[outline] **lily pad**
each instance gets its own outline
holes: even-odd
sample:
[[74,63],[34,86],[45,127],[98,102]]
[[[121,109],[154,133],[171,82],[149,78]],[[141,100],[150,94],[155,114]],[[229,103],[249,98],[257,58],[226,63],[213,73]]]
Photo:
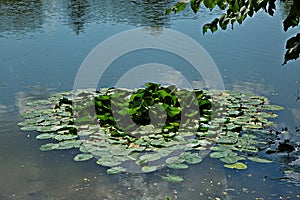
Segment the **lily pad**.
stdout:
[[76,147],[77,144],[78,146],[79,141],[73,140],[68,140],[66,141],[62,141],[58,143],[60,145],[55,149],[70,149]]
[[125,172],[127,170],[124,168],[119,166],[117,167],[113,167],[107,170],[107,174],[117,174]]
[[36,130],[39,132],[43,132],[41,133],[46,132],[44,133],[49,132],[53,132],[53,127],[51,126],[41,126],[43,127],[38,127]]
[[93,155],[91,154],[78,154],[73,158],[75,162],[76,161],[85,161],[93,158]]
[[265,105],[262,107],[266,110],[283,110],[285,109],[281,106],[277,105]]
[[160,177],[165,181],[176,183],[174,182],[182,182],[184,179],[180,176],[168,174],[165,175],[167,176],[165,176]]
[[39,149],[42,151],[50,151],[58,148],[59,146],[59,144],[57,143],[49,143],[41,145]]
[[144,166],[140,169],[144,172],[147,173],[152,172],[156,170],[157,170],[157,166]]
[[41,134],[37,136],[36,135],[36,139],[50,139],[54,137],[56,135],[52,133],[43,133],[45,134]]
[[181,163],[170,163],[172,164],[168,164],[167,167],[174,169],[187,169],[188,167],[188,165]]
[[247,169],[247,165],[243,163],[239,162],[237,162],[233,164],[225,164],[224,167],[232,169]]
[[40,128],[38,127],[40,126],[25,126],[20,128],[22,129],[20,130],[25,131],[35,131]]
[[248,157],[248,159],[254,162],[263,163],[269,163],[274,162],[272,160],[262,159],[264,158],[252,157]]
[[140,157],[141,160],[154,161],[159,159],[163,156],[161,154],[157,153],[149,153],[147,154],[146,154]]
[[222,158],[226,155],[222,152],[212,152],[211,154],[210,152],[210,157],[213,158]]
[[165,162],[168,164],[179,163],[185,162],[183,161],[185,160],[177,156],[173,156],[175,157],[171,157],[167,158]]
[[190,164],[194,164],[198,163],[202,161],[202,158],[197,154],[199,153],[184,152],[186,153],[181,154],[180,157],[181,158],[185,160],[185,162],[189,163]]
[[103,166],[109,167],[113,167],[121,164],[121,162],[111,158],[104,158],[106,157],[98,159],[96,163]]
[[67,134],[65,135],[57,135],[54,137],[52,138],[59,141],[70,140],[75,139],[79,136],[71,134]]
[[221,161],[226,163],[231,164],[236,163],[239,159],[239,157],[237,156],[227,156],[225,157],[220,159]]

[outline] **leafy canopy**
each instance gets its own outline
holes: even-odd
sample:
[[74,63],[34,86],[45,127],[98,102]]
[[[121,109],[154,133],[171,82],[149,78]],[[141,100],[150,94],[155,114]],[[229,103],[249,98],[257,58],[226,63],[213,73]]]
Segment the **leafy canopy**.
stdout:
[[[236,22],[240,24],[248,17],[252,17],[256,13],[261,10],[263,10],[270,15],[273,16],[276,9],[276,0],[179,0],[175,5],[168,9],[167,8],[166,14],[170,14],[172,12],[177,13],[185,9],[188,3],[195,14],[200,11],[201,5],[211,10],[217,7],[224,11],[220,17],[213,20],[209,23],[204,24],[202,28],[204,34],[210,29],[212,33],[218,30],[218,26],[225,31],[230,24],[233,29],[233,24]],[[290,28],[299,26],[300,10],[300,0],[280,0],[281,2],[292,3],[287,16],[283,22],[283,28],[285,32]],[[295,36],[290,38],[286,43],[286,51],[284,60],[283,64],[285,64],[290,60],[299,58],[300,50],[300,32]]]

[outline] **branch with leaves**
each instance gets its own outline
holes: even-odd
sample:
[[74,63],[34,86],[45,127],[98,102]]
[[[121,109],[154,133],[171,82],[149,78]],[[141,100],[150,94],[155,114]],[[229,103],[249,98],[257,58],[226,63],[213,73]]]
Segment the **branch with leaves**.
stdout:
[[[218,18],[216,18],[212,21],[203,25],[202,30],[204,35],[209,29],[212,33],[217,31],[219,26],[222,30],[226,30],[229,24],[233,28],[234,23],[236,22],[240,24],[248,17],[252,17],[256,13],[261,10],[263,10],[270,15],[273,16],[276,9],[276,0],[179,0],[177,3],[166,11],[167,15],[173,12],[176,13],[183,11],[186,7],[189,4],[194,13],[200,12],[201,5],[211,10],[217,7],[225,12]],[[289,13],[284,21],[283,20],[284,31],[286,31],[290,28],[299,26],[300,10],[300,0],[280,0],[283,2],[292,2]],[[300,32],[296,36],[289,39],[286,44],[286,51],[284,60],[283,64],[285,64],[290,60],[299,58],[300,52]]]

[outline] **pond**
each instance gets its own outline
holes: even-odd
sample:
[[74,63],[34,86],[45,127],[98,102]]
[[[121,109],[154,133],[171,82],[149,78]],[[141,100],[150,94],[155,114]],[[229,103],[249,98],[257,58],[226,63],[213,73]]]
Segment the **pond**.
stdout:
[[[77,73],[86,56],[99,44],[113,35],[137,28],[154,38],[162,36],[166,30],[175,30],[198,42],[208,53],[216,64],[226,89],[243,92],[249,92],[267,97],[272,104],[284,106],[284,110],[275,112],[279,116],[273,120],[278,126],[278,130],[287,127],[289,131],[284,137],[300,144],[299,132],[295,128],[300,123],[300,101],[296,101],[300,87],[300,61],[292,61],[282,67],[285,41],[299,30],[291,30],[284,34],[282,28],[282,20],[286,14],[284,5],[278,4],[278,10],[273,18],[261,12],[241,25],[235,25],[233,30],[219,31],[202,35],[202,25],[222,13],[217,10],[210,12],[206,10],[196,15],[188,9],[177,15],[164,16],[164,12],[175,2],[171,0],[162,1],[138,0],[134,1],[120,0],[99,1],[85,0],[76,1],[70,0],[31,0],[15,1],[5,0],[0,2],[0,66],[0,153],[0,199],[164,199],[168,196],[187,199],[300,199],[299,153],[289,155],[285,153],[268,155],[275,161],[267,164],[247,162],[248,168],[244,170],[227,169],[219,159],[213,159],[208,156],[204,157],[202,162],[192,165],[188,169],[178,170],[166,168],[150,173],[126,173],[114,175],[106,175],[107,168],[97,165],[94,161],[74,162],[73,158],[79,151],[75,149],[44,152],[38,149],[46,141],[36,140],[37,131],[21,131],[18,123],[23,120],[19,115],[26,110],[25,101],[36,99],[45,99],[54,93],[72,90]],[[173,66],[188,79],[197,83],[201,81],[194,69],[176,55],[160,51],[154,52],[144,49],[121,57],[105,71],[99,85],[103,87],[111,87],[117,84],[130,87],[132,82],[146,79],[145,73],[129,78],[122,75],[135,66],[156,62],[155,67],[168,71],[164,79],[173,84],[180,82],[179,75],[165,65]],[[184,177],[184,181],[179,183],[166,182],[161,179],[167,172]],[[169,45],[174,49],[180,49],[180,41],[175,41]],[[155,77],[159,69],[153,73],[149,72],[149,76]]]

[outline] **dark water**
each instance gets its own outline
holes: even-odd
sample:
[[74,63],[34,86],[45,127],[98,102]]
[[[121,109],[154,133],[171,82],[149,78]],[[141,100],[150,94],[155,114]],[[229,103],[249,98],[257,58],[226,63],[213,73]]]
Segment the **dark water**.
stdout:
[[[185,176],[185,182],[181,184],[161,182],[160,176],[165,173],[167,169],[149,175],[141,174],[106,175],[105,169],[92,162],[74,163],[72,159],[77,152],[73,151],[39,152],[38,147],[43,143],[35,139],[35,133],[25,133],[20,131],[17,124],[20,120],[17,114],[23,111],[22,103],[29,98],[45,98],[49,93],[72,89],[77,70],[89,52],[98,44],[116,33],[138,27],[142,27],[151,34],[160,34],[166,27],[184,33],[198,42],[207,50],[217,65],[227,89],[251,92],[268,97],[272,103],[284,106],[286,111],[280,111],[276,123],[281,127],[288,126],[292,134],[296,133],[293,127],[300,124],[300,103],[293,94],[300,88],[300,61],[293,61],[282,67],[285,40],[298,30],[292,30],[287,33],[283,33],[281,22],[285,15],[284,6],[280,5],[279,12],[273,17],[260,13],[240,26],[236,25],[233,30],[222,31],[202,36],[201,25],[213,19],[221,11],[204,11],[196,16],[187,10],[178,15],[164,16],[164,10],[171,5],[174,1],[128,1],[58,0],[49,1],[45,0],[1,0],[0,5],[0,150],[0,199],[142,199],[165,199],[166,195],[176,196],[180,199],[291,199],[299,199],[299,173],[289,173],[291,180],[280,180],[281,177],[288,176],[283,172],[290,167],[291,158],[286,155],[279,156],[278,161],[272,164],[250,164],[247,170],[239,171],[224,169],[219,161],[205,158],[203,162],[186,170],[173,172]],[[111,68],[108,78],[104,79],[104,85],[109,85],[119,74],[119,68]],[[132,59],[128,58],[124,63],[130,63]],[[194,75],[187,73],[191,80]],[[147,55],[140,55],[141,60]],[[170,63],[174,58],[168,57]],[[300,138],[294,135],[293,139]]]

